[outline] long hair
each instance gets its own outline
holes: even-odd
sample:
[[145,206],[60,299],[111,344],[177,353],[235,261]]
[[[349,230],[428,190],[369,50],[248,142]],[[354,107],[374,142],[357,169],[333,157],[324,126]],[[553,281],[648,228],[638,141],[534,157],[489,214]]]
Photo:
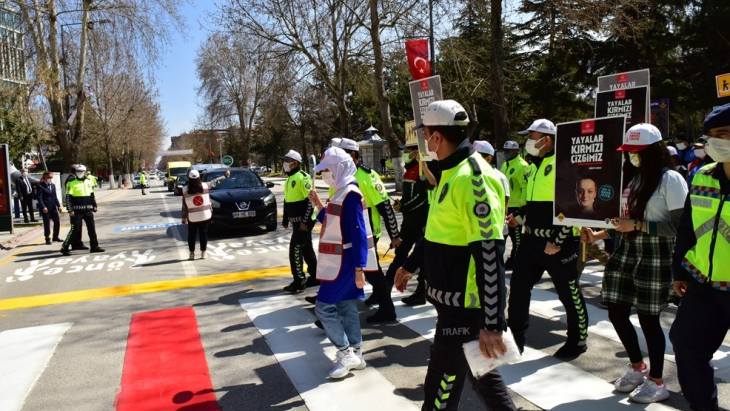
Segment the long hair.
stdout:
[[625,183],[633,179],[635,186],[633,186],[628,199],[629,214],[631,219],[643,220],[647,203],[659,185],[663,175],[668,169],[673,170],[672,163],[669,152],[663,142],[657,142],[643,150],[638,152],[640,159],[640,167],[636,168],[627,160],[624,166]]
[[191,194],[199,194],[203,192],[202,177],[202,176],[196,179],[192,179],[188,178],[187,181],[188,193]]

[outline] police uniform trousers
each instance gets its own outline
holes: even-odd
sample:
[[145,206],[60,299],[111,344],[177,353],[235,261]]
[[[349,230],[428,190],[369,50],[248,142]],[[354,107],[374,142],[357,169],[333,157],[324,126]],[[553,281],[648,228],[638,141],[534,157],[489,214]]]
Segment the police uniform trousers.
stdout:
[[[392,289],[396,272],[405,262],[414,245],[418,243],[424,236],[425,219],[409,219],[405,214],[401,226],[400,233],[400,237],[402,241],[401,245],[394,250],[394,257],[386,273],[386,277],[388,284],[389,295]],[[418,275],[418,287],[421,292],[425,291],[425,283],[424,276]]]
[[60,218],[57,207],[53,206],[54,207],[47,208],[47,213],[43,213],[41,209],[41,215],[43,219],[44,229],[44,236],[46,240],[50,239],[51,230],[50,227],[51,222],[53,222],[53,239],[58,239],[60,232]]
[[395,309],[390,294],[390,289],[384,273],[383,272],[379,261],[380,255],[377,245],[378,245],[379,237],[374,237],[374,244],[378,270],[376,271],[366,271],[364,272],[367,282],[371,284],[373,289],[372,298],[379,304],[377,313],[384,315],[395,315]]
[[528,234],[522,236],[520,248],[510,282],[510,288],[508,310],[508,324],[513,333],[518,346],[522,351],[526,339],[525,335],[529,325],[529,311],[532,288],[541,278],[545,270],[551,278],[558,296],[566,311],[568,327],[568,344],[576,344],[587,339],[588,318],[585,301],[579,286],[577,278],[578,249],[579,243],[574,237],[569,239],[561,246],[561,250],[556,255],[549,255],[544,253],[547,238],[541,238]]
[[480,309],[469,309],[450,307],[439,304],[434,304],[437,312],[437,320],[434,341],[430,349],[430,357],[424,387],[425,394],[422,411],[445,410],[458,410],[460,399],[466,380],[470,381],[486,410],[493,411],[514,411],[515,407],[509,394],[507,387],[498,371],[495,369],[479,379],[474,378],[469,368],[463,349],[462,344],[478,339],[480,330]]
[[316,275],[317,263],[316,254],[313,248],[312,237],[312,230],[315,224],[314,220],[307,223],[307,228],[303,230],[300,227],[301,222],[290,223],[292,230],[291,238],[289,246],[289,257],[291,272],[295,282],[303,284],[305,280],[304,268],[303,264],[306,262],[310,276],[315,277]]
[[[74,234],[71,240],[71,245],[72,249],[79,249],[84,246],[82,239],[82,229],[83,221],[82,219],[81,224],[78,229],[72,230]],[[77,218],[75,213],[74,217],[69,217],[69,221],[72,228],[75,226]]]
[[[511,259],[511,264],[514,264],[518,253],[521,241],[523,234],[521,233],[522,227],[518,225],[517,227],[509,227],[508,231],[509,237],[512,243],[512,246],[509,258]],[[521,209],[518,207],[508,207],[507,215],[514,213]]]
[[93,249],[98,247],[98,243],[95,226],[93,211],[91,210],[74,211],[74,222],[71,226],[71,228],[62,246],[62,250],[68,250],[69,246],[73,244],[74,239],[81,237],[75,233],[80,233],[83,223],[86,222],[88,236],[90,241],[90,247]]
[[676,358],[678,379],[684,396],[694,411],[718,410],[717,386],[714,377],[714,370],[710,362],[714,354],[721,346],[730,326],[730,292],[717,290],[706,284],[690,279],[687,291],[683,296],[669,335]]

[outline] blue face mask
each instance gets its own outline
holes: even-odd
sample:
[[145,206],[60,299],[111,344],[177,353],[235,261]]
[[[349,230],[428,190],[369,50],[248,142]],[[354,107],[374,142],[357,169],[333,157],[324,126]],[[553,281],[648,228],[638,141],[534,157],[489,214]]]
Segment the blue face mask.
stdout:
[[507,153],[504,153],[504,157],[505,161],[507,161],[511,159],[512,158],[511,154]]

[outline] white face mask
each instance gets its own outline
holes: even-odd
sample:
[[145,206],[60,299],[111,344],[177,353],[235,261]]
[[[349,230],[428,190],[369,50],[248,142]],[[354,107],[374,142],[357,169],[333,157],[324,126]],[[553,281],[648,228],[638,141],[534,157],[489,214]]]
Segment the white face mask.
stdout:
[[727,140],[719,138],[710,138],[705,145],[705,148],[707,152],[715,161],[725,163],[730,161],[730,140]]
[[685,150],[687,147],[688,146],[684,143],[681,143],[677,144],[677,149],[680,150]]
[[77,178],[83,178],[85,176],[85,172],[77,172],[76,174]]
[[543,137],[537,140],[529,139],[527,140],[525,145],[525,149],[527,153],[533,156],[538,156],[541,150],[541,148],[537,148],[536,146],[537,144],[545,139],[544,135]]
[[435,151],[430,151],[430,149],[428,147],[428,142],[430,142],[433,137],[433,133],[431,137],[426,143],[427,143],[426,148],[427,155],[432,158],[432,159],[437,161],[439,160],[437,152],[439,147],[440,147],[440,142],[439,145],[433,150]]
[[629,154],[630,162],[634,167],[639,168],[641,163],[640,158],[638,153],[634,153],[632,152],[630,153]]
[[706,153],[704,148],[700,149],[698,148],[694,150],[694,154],[697,158],[704,159],[704,158],[706,155]]
[[322,178],[325,183],[326,184],[331,187],[334,187],[335,182],[332,171],[323,171],[322,174]]
[[50,184],[52,183],[53,179],[54,178],[46,178],[45,181]]
[[284,162],[283,164],[283,168],[285,172],[287,172],[291,171],[291,163],[287,162]]

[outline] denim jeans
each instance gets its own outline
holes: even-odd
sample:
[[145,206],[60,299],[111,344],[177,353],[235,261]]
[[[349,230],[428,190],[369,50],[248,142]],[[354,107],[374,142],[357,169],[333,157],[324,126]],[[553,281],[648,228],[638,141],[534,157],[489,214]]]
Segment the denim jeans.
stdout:
[[[324,331],[329,339],[339,351],[349,347],[358,348],[362,346],[362,337],[356,300],[349,300],[341,301],[335,304],[327,304],[317,299],[315,306],[315,313],[322,323]],[[340,317],[342,317],[342,322],[340,322]]]

